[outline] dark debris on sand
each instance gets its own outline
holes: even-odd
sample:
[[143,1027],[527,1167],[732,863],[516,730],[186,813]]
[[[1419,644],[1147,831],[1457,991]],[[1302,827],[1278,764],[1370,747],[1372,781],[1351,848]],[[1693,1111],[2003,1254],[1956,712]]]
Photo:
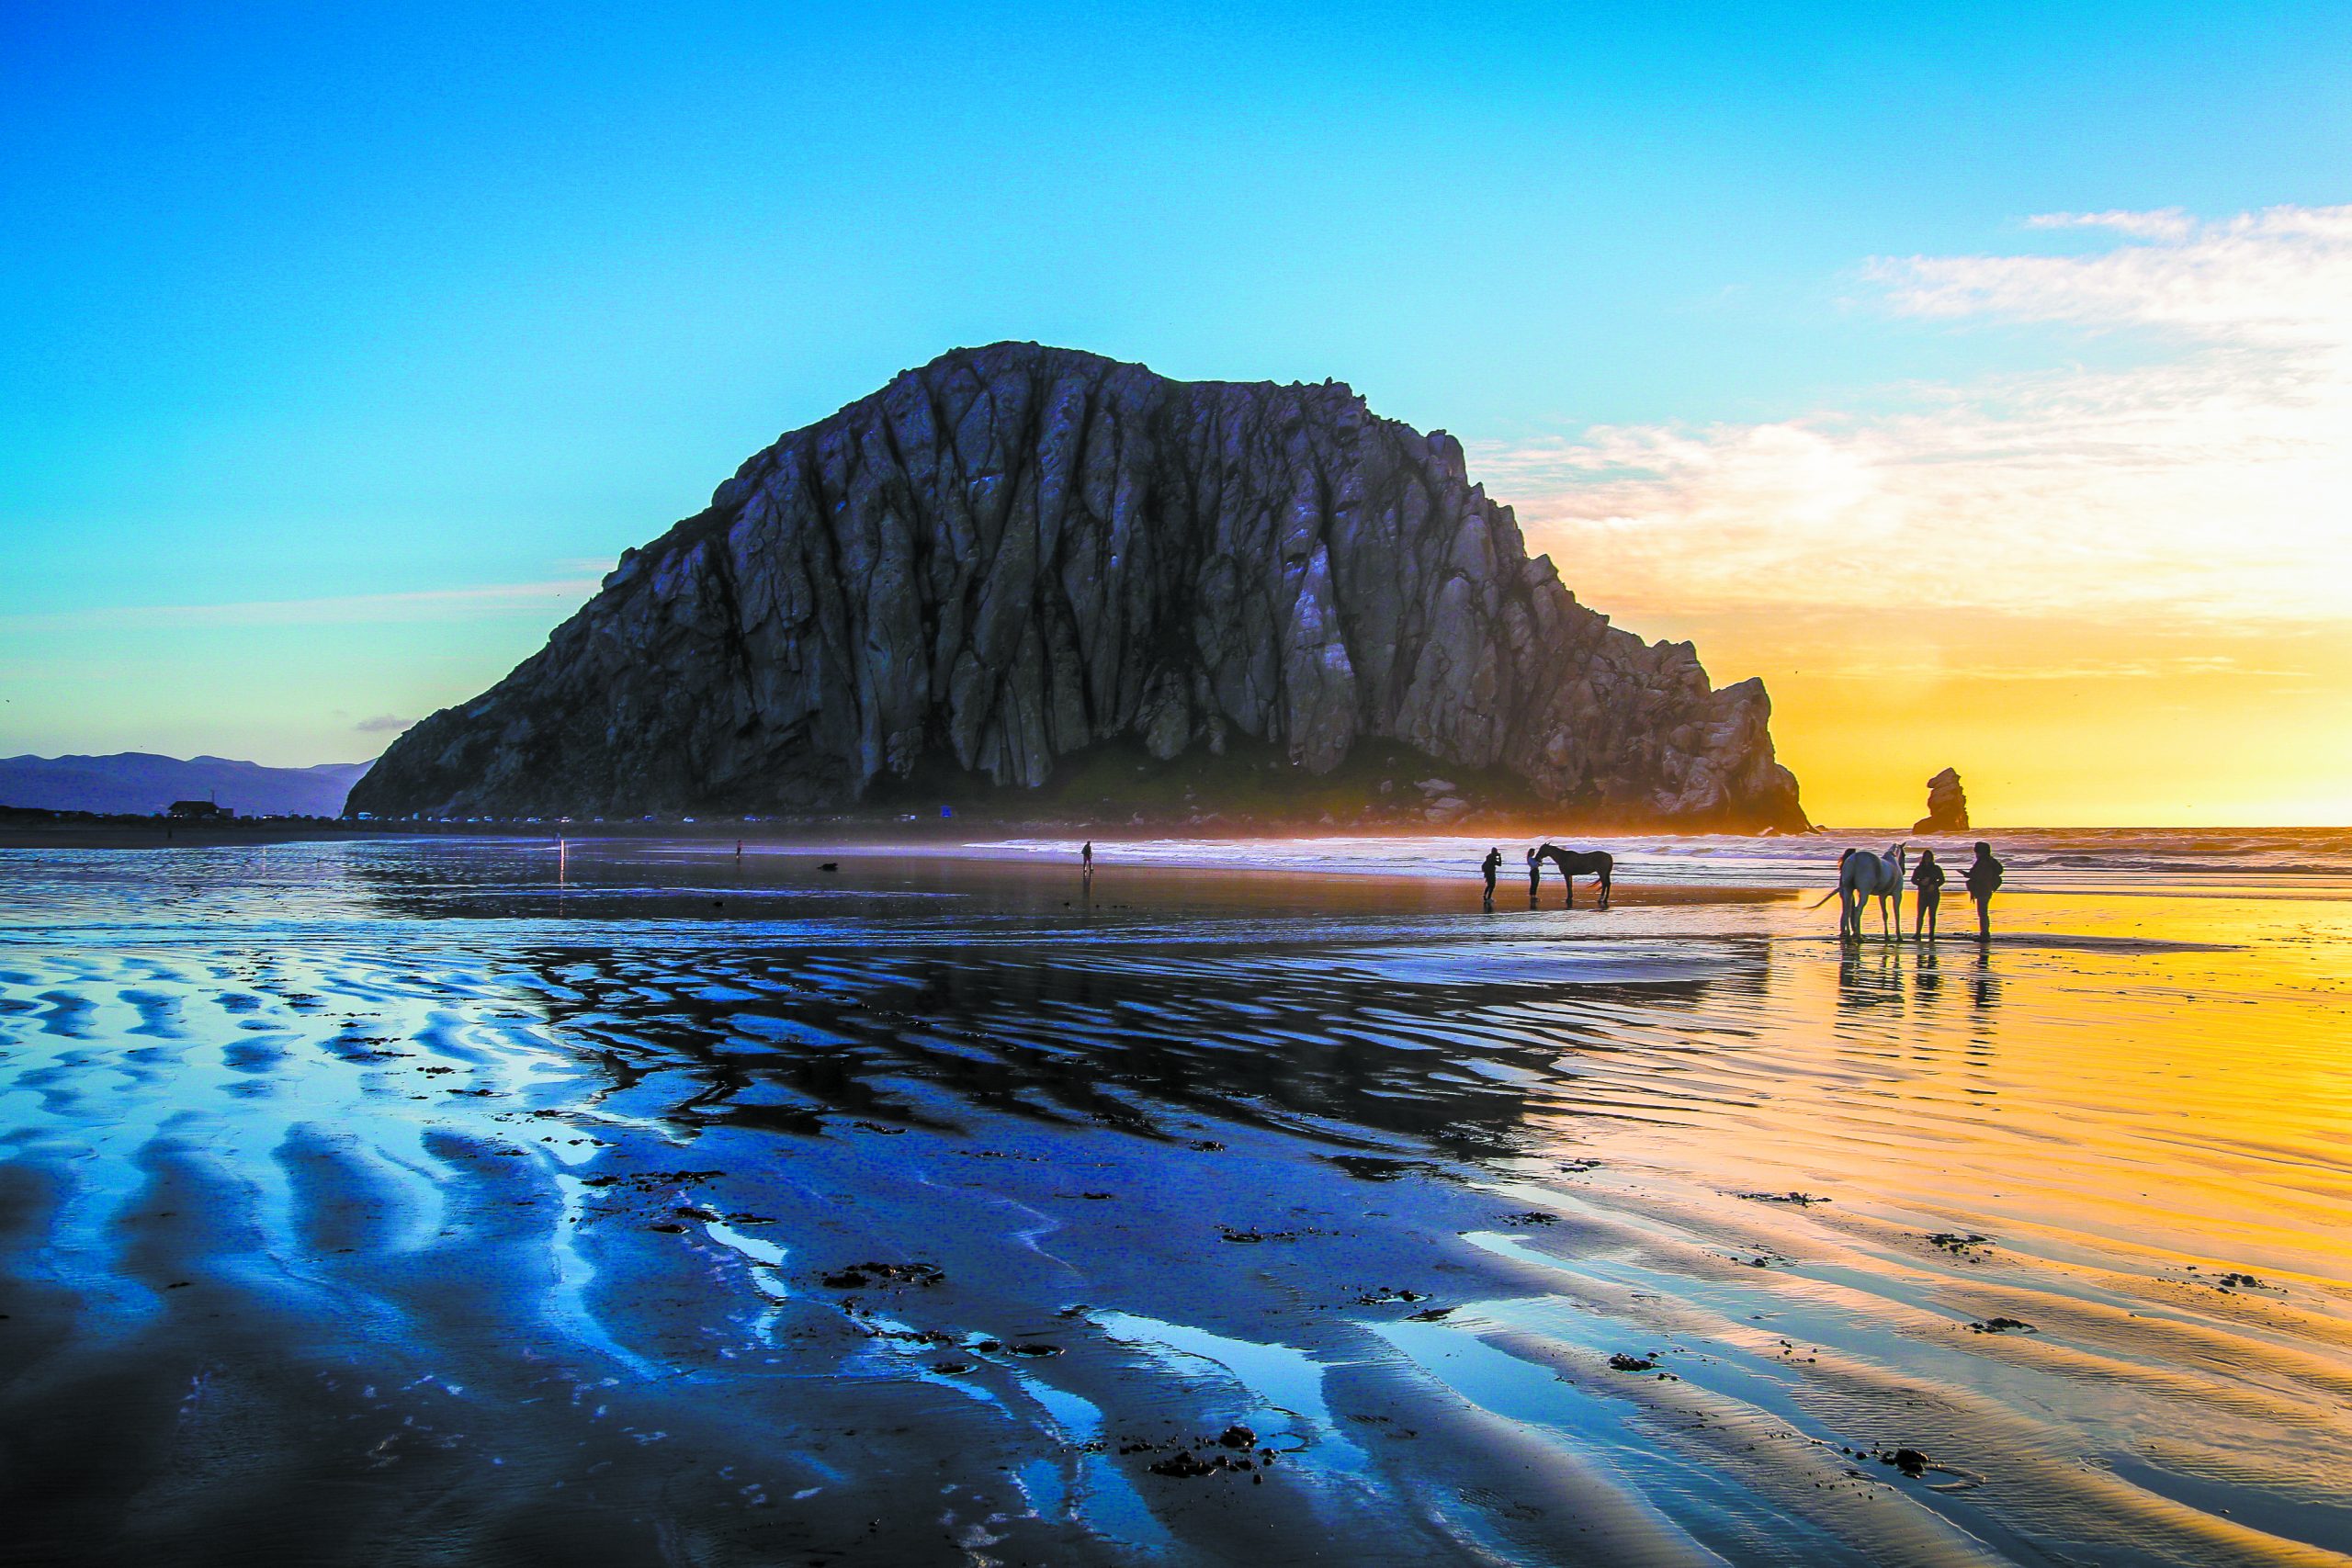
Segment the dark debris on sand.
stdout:
[[1259,1447],[1259,1437],[1250,1427],[1236,1423],[1213,1438],[1162,1443],[1137,1442],[1122,1445],[1117,1451],[1123,1455],[1153,1451],[1173,1446],[1177,1451],[1145,1466],[1150,1473],[1175,1479],[1198,1479],[1222,1473],[1251,1473],[1253,1484],[1262,1481],[1261,1472],[1275,1465],[1278,1451],[1269,1447]]
[[1442,1168],[1428,1161],[1359,1155],[1324,1156],[1329,1163],[1351,1177],[1366,1181],[1389,1182],[1413,1176],[1441,1177],[1447,1174]]
[[937,1266],[922,1262],[902,1263],[867,1261],[823,1275],[820,1281],[827,1289],[852,1290],[866,1288],[871,1284],[935,1286],[945,1280],[944,1271]]
[[1222,1240],[1234,1244],[1292,1243],[1305,1236],[1320,1236],[1331,1234],[1319,1228],[1309,1227],[1278,1231],[1261,1231],[1253,1226],[1246,1228],[1220,1224],[1219,1233]]
[[583,1187],[604,1189],[618,1186],[640,1192],[656,1192],[673,1186],[692,1184],[715,1179],[724,1174],[720,1169],[695,1170],[653,1171],[626,1174],[607,1174],[580,1179]]
[[1935,1468],[1935,1461],[1921,1450],[1910,1447],[1861,1449],[1839,1445],[1838,1451],[1860,1461],[1875,1461],[1883,1465],[1893,1468],[1905,1476],[1915,1479],[1923,1477],[1930,1468]]

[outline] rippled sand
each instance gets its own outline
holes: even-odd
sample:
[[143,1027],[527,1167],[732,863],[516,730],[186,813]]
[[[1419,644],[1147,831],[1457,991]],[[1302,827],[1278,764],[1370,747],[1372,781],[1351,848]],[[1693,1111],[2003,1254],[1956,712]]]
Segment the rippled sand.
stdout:
[[1621,885],[1618,908],[1480,911],[1470,884],[1105,868],[1088,900],[1065,869],[804,854],[380,842],[170,852],[0,852],[0,1560],[591,1562],[2339,1562],[2352,1547],[2352,1064],[2346,1052],[2352,903],[2328,894],[2022,893],[2003,898],[2001,943],[1837,947],[1831,911],[1764,888]]

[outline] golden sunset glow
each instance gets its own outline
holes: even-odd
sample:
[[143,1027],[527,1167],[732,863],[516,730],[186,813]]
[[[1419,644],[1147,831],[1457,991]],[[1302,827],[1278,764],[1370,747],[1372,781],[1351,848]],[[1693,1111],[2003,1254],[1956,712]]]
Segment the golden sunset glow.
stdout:
[[1496,493],[1515,500],[1533,547],[1551,550],[1579,593],[1645,636],[1692,637],[1717,681],[1762,674],[1776,697],[1775,734],[1817,820],[1894,822],[1913,815],[1928,773],[1956,765],[1987,822],[2337,823],[2352,818],[2346,676],[2352,661],[2352,209],[2287,209],[2207,222],[2176,212],[2049,215],[2028,229],[2090,243],[2081,254],[1921,257],[1868,262],[1855,275],[1856,309],[1883,312],[1889,323],[2043,335],[2049,367],[1962,383],[1885,388],[1864,411],[1832,410],[1757,425],[1595,427],[1570,440],[1495,445],[1474,455]]
[[1905,825],[1923,810],[1926,778],[1947,764],[1961,770],[1976,820],[1989,826],[2338,824],[2352,820],[2352,734],[2343,693],[2352,686],[2352,629],[2334,623],[2237,627],[1925,610],[1788,614],[1758,610],[1689,617],[1639,616],[1624,623],[1644,635],[1694,638],[1717,681],[1760,673],[1772,692],[1778,751],[1803,781],[1806,811],[1820,823]]

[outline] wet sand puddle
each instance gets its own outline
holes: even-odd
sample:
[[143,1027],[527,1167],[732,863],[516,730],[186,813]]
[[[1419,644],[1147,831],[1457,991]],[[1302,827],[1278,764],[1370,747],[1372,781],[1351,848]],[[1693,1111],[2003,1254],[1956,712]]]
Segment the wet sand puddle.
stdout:
[[534,858],[339,845],[187,856],[17,856],[0,914],[0,1492],[22,1561],[225,1554],[245,1561],[684,1561],[2340,1562],[2352,1545],[2352,1372],[2341,908],[2309,902],[2019,900],[2014,945],[1841,953],[1792,904],[1470,917],[1411,907],[1294,913],[1177,890],[1066,908],[1060,886],[739,883],[639,863],[549,897]]

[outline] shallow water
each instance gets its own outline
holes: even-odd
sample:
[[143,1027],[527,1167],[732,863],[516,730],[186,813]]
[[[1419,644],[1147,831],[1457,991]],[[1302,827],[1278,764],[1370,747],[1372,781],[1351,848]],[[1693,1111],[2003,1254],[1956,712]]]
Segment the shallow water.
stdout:
[[[2352,1069],[2345,1052],[2352,931],[2340,836],[2071,836],[2014,844],[1999,943],[1836,945],[1832,911],[1770,890],[1818,876],[1822,844],[1624,844],[1616,908],[1478,909],[1474,884],[1384,874],[1453,863],[1460,844],[1110,845],[1090,897],[1042,845],[995,846],[1004,863],[755,849],[387,841],[169,852],[0,852],[0,1488],[13,1560],[775,1562],[2335,1562],[2352,1550]],[[1187,862],[1360,874],[1287,877],[1172,869]]]
[[[2011,886],[2039,890],[2184,893],[2204,897],[2238,890],[2278,891],[2299,897],[2352,897],[2352,829],[2067,829],[1995,831]],[[1917,835],[1894,828],[1834,829],[1809,836],[1609,835],[1574,839],[1575,847],[1606,848],[1615,855],[1619,875],[1655,886],[1788,886],[1826,884],[1839,850],[1849,845],[1883,851],[1900,843],[1933,850],[1952,872],[1956,899],[1958,871],[1971,859],[1975,835]],[[1494,839],[1450,835],[1230,840],[1163,837],[1120,841],[1113,852],[1122,864],[1363,874],[1458,878],[1476,866]],[[957,850],[1014,860],[1069,860],[1078,853],[1080,840],[1013,838],[981,841]],[[1528,843],[1503,844],[1506,883],[1514,878]]]

